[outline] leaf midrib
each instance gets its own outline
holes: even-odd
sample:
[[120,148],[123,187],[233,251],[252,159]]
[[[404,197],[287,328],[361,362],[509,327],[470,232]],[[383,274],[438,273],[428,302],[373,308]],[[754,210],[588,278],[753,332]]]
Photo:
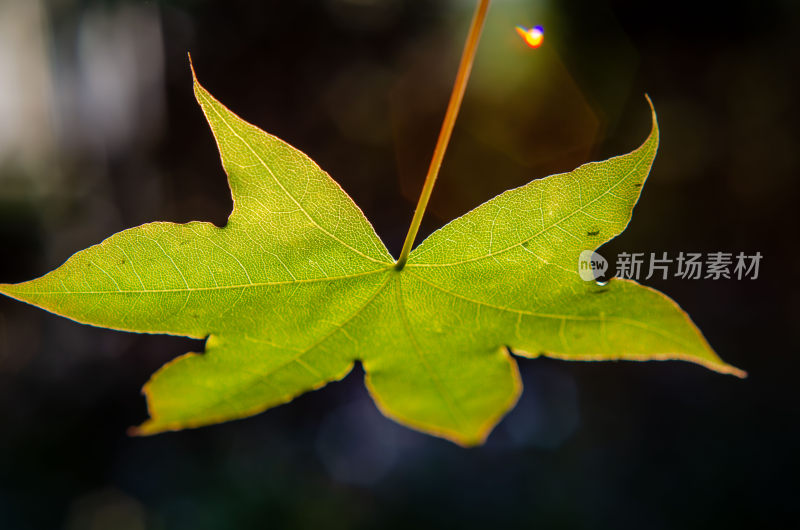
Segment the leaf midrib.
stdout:
[[[267,287],[305,283],[314,283],[344,280],[376,274],[392,270],[392,265],[382,268],[355,274],[332,277],[291,280],[275,282],[262,282],[206,287],[188,287],[169,289],[147,289],[125,290],[68,291],[24,291],[24,294],[37,295],[68,295],[137,294],[181,293],[192,292],[250,288],[255,287]],[[0,284],[0,291],[12,293],[4,288],[16,286],[12,284]]]
[[621,317],[602,315],[597,317],[551,313],[542,313],[500,306],[468,297],[447,289],[430,281],[415,273],[408,271],[409,274],[430,286],[448,295],[461,300],[500,311],[514,314],[540,318],[580,321],[616,322],[621,324],[633,326],[662,336],[691,351],[693,347],[678,337],[661,329],[646,324],[637,320]]
[[437,390],[451,417],[455,423],[458,430],[464,424],[463,413],[447,391],[441,380],[428,362],[422,349],[417,341],[413,331],[413,327],[409,321],[402,291],[402,282],[401,278],[402,270],[397,275],[395,283],[395,298],[400,316],[405,330],[421,362]]

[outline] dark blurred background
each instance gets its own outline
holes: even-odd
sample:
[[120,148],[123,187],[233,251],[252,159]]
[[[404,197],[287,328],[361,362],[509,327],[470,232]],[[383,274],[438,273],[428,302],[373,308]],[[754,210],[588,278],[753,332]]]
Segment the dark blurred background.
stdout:
[[[570,363],[547,360],[519,360],[526,391],[483,447],[466,450],[385,420],[370,403],[360,372],[252,419],[150,438],[128,438],[125,429],[146,419],[140,388],[161,363],[203,344],[187,339],[119,333],[77,324],[5,298],[0,299],[0,529],[162,529],[504,527],[648,529],[797,527],[798,505],[797,284],[781,276],[798,274],[797,232],[800,8],[795,0],[738,2],[531,1],[494,1],[461,113],[423,229],[427,233],[506,189],[598,159],[629,151],[643,140],[650,124],[644,93],[651,95],[659,115],[663,143],[629,230],[601,250],[607,257],[626,252],[760,252],[764,255],[758,280],[645,281],[670,295],[686,309],[724,360],[750,372],[744,381],[685,363]],[[445,107],[474,2],[465,0],[418,2],[398,0],[246,1],[0,0],[0,283],[32,279],[60,265],[68,256],[124,228],[155,220],[224,222],[232,204],[213,140],[192,95],[187,50],[205,87],[241,116],[307,152],[350,193],[395,255],[399,252]],[[529,50],[513,30],[516,24],[545,26],[545,45]]]

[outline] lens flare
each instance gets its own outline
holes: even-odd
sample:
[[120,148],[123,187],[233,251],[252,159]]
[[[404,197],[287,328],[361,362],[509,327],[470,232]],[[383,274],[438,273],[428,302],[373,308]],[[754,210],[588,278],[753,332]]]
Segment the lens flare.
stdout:
[[542,26],[538,25],[528,29],[523,26],[517,26],[516,31],[531,48],[537,48],[542,45],[544,33]]

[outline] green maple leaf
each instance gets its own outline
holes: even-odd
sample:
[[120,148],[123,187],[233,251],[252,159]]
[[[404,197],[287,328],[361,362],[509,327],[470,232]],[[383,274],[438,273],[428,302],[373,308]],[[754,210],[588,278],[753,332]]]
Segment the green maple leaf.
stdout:
[[605,287],[581,280],[576,267],[581,250],[594,249],[619,234],[626,226],[657,151],[658,130],[654,111],[652,130],[644,143],[634,152],[539,180],[501,194],[435,232],[410,253],[406,265],[399,268],[361,211],[334,181],[303,153],[239,118],[211,96],[195,79],[194,92],[215,136],[235,204],[225,228],[202,222],[181,224],[157,222],[126,230],[74,255],[60,267],[41,278],[14,285],[0,284],[0,292],[79,322],[120,330],[207,338],[205,353],[188,353],[164,365],[144,387],[151,418],[134,431],[143,434],[206,425],[256,414],[348,374],[357,360],[363,364],[368,390],[383,413],[405,425],[467,445],[481,443],[501,417],[513,407],[522,389],[517,366],[509,351],[524,357],[546,356],[569,360],[678,359],[696,362],[718,372],[744,374],[719,359],[685,313],[665,295],[631,281],[612,279]]

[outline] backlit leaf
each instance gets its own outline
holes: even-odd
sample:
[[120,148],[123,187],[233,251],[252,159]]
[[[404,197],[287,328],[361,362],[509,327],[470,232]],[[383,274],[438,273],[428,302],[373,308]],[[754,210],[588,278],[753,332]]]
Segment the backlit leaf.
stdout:
[[656,153],[659,138],[656,120],[646,141],[631,153],[535,181],[499,195],[431,235],[414,250],[401,271],[363,214],[338,184],[303,153],[238,118],[195,81],[195,94],[216,139],[235,205],[224,229],[202,221],[183,224],[156,222],[126,230],[76,254],[53,272],[27,283],[0,285],[0,292],[83,323],[126,331],[175,334],[207,339],[205,353],[188,353],[164,365],[144,387],[151,418],[134,431],[143,434],[200,426],[253,415],[345,376],[357,360],[363,364],[368,388],[379,408],[388,416],[414,428],[467,445],[480,444],[517,399],[522,389],[514,354],[525,357],[546,356],[570,360],[688,360],[720,372],[744,375],[719,359],[685,313],[667,296],[631,281],[613,279],[606,286],[583,281],[577,273],[578,256],[618,235],[626,227]]

